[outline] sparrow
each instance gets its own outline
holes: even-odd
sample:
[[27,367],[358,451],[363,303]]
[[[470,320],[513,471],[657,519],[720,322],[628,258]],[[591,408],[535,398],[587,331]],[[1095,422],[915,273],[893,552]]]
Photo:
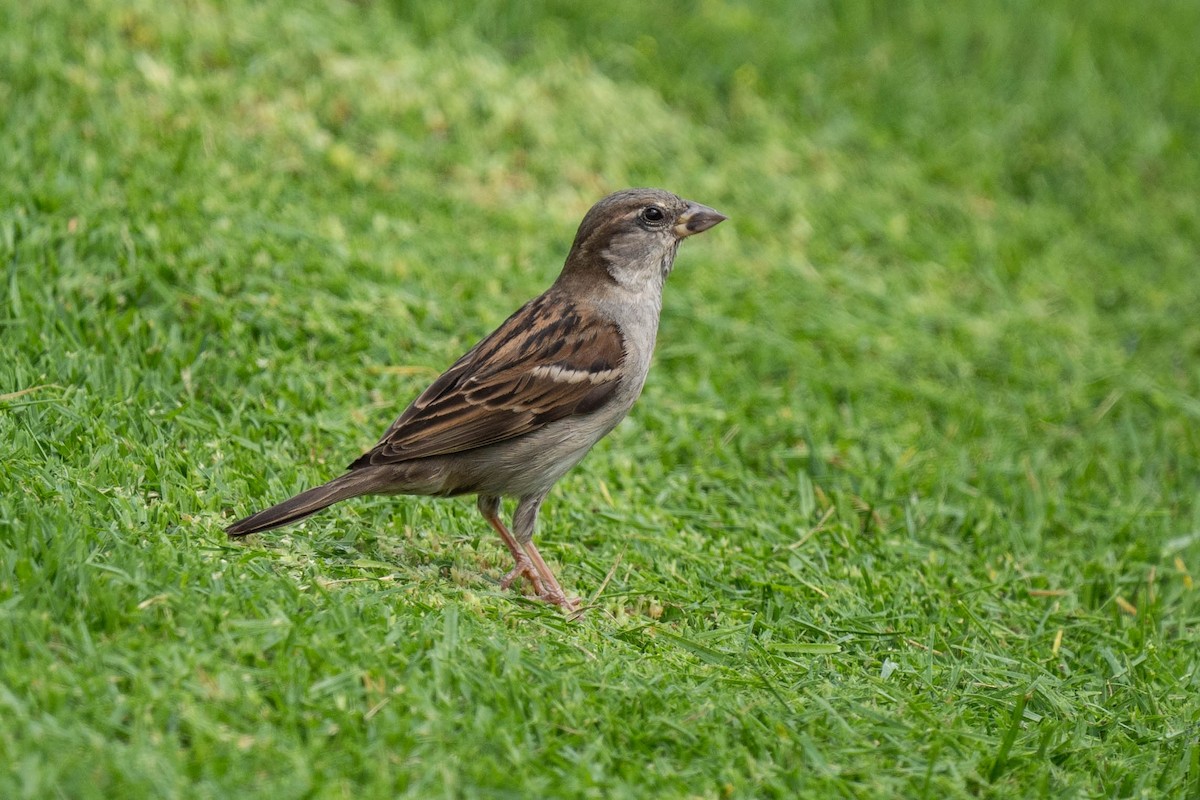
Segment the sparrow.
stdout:
[[[500,583],[506,591],[518,577],[524,577],[540,599],[572,611],[578,609],[579,598],[569,598],[532,541],[539,511],[551,488],[627,415],[643,389],[656,339],[664,287],[682,240],[728,219],[713,209],[662,190],[641,188],[615,192],[596,203],[582,219],[560,275],[544,293],[528,302],[445,371],[400,414],[375,446],[351,463],[343,475],[236,522],[225,530],[233,538],[290,524],[345,499],[364,495],[395,494],[438,496],[477,495],[477,509],[504,542],[515,564]],[[516,499],[510,530],[500,519],[501,498]]]

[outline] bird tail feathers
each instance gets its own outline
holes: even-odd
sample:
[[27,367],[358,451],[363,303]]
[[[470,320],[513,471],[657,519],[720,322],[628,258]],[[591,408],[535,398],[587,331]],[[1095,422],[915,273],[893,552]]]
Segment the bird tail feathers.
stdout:
[[280,503],[231,524],[225,531],[231,537],[238,537],[279,527],[307,517],[339,501],[371,492],[376,488],[368,476],[357,472],[350,472],[324,484],[308,490]]

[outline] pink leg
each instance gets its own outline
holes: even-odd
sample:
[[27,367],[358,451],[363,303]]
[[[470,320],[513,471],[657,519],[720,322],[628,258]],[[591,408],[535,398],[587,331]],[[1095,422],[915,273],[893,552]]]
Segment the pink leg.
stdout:
[[544,591],[539,592],[539,597],[544,601],[558,605],[568,611],[577,611],[580,606],[580,597],[568,598],[551,570],[532,541],[523,544],[525,551],[531,560],[545,587]]
[[529,580],[535,592],[541,597],[545,592],[540,572],[536,567],[530,556],[526,554],[499,518],[498,509],[490,504],[486,504],[480,499],[479,510],[487,521],[500,536],[509,550],[515,562],[515,566],[501,581],[501,589],[508,590],[517,577],[524,576]]

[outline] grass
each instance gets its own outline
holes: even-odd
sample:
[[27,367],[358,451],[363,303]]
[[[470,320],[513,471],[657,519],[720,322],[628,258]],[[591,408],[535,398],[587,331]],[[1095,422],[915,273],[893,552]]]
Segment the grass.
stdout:
[[[570,4],[481,2],[454,12],[433,4],[84,2],[0,8],[0,657],[0,797],[1195,797],[1200,794],[1200,432],[1200,192],[1200,86],[1192,63],[1200,13],[1193,3],[820,3]],[[231,545],[221,531],[231,519],[331,476],[369,444],[436,372],[554,278],[581,213],[606,190],[649,183],[725,210],[732,221],[684,246],[667,293],[656,363],[637,409],[550,497],[538,538],[567,587],[597,601],[579,623],[497,587],[507,556],[466,501],[364,498],[296,527]]]

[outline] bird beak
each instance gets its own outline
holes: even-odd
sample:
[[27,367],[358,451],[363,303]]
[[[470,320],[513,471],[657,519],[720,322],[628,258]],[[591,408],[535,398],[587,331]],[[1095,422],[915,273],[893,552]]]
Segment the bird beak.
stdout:
[[681,239],[705,231],[728,218],[724,215],[709,207],[689,201],[687,208],[674,225],[674,233]]

